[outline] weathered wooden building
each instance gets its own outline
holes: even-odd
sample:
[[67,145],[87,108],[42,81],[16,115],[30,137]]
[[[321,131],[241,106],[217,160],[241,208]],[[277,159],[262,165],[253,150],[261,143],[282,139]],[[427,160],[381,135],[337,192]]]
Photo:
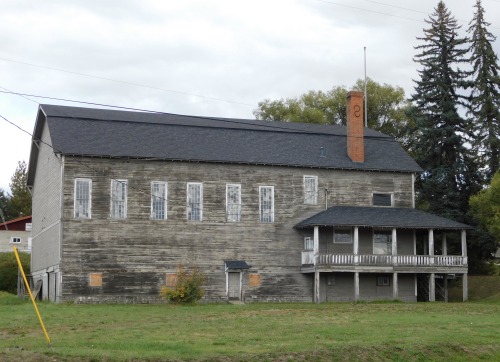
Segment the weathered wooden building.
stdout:
[[99,302],[157,302],[160,288],[172,281],[178,265],[199,267],[206,275],[206,301],[219,301],[233,298],[248,301],[339,301],[389,299],[412,301],[419,299],[434,300],[441,295],[446,299],[447,281],[451,275],[464,277],[464,300],[467,296],[466,225],[414,210],[414,177],[421,169],[392,138],[362,126],[362,93],[352,91],[348,98],[348,127],[202,117],[44,105],[40,106],[35,127],[27,181],[33,192],[33,222],[32,271],[34,280],[43,280],[42,296],[56,301]]

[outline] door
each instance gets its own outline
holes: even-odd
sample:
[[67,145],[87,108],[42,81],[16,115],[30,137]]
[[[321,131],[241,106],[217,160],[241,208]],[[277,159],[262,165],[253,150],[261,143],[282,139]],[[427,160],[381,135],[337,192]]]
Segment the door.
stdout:
[[228,298],[231,299],[240,299],[241,290],[240,281],[240,272],[228,272]]

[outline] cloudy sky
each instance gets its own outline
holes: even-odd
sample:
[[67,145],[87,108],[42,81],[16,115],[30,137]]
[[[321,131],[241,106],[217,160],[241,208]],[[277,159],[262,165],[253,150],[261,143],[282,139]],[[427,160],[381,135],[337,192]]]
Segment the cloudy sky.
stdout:
[[[367,74],[375,81],[403,87],[409,97],[413,89],[412,79],[416,79],[416,66],[412,59],[415,54],[416,38],[423,35],[424,21],[437,5],[437,0],[404,1],[396,0],[255,0],[249,1],[227,0],[194,0],[172,1],[150,0],[46,0],[0,0],[0,138],[0,187],[7,190],[18,161],[29,160],[31,136],[23,131],[32,132],[39,103],[79,105],[39,96],[192,115],[254,118],[252,113],[259,101],[297,96],[309,90],[328,90],[337,85],[352,86],[357,79],[365,77],[363,47],[367,48]],[[473,13],[475,0],[447,0],[446,4],[461,25],[464,34]],[[482,0],[492,34],[500,36],[500,0]],[[494,45],[496,52],[500,53],[500,39]],[[13,95],[7,92],[23,93],[30,96]]]

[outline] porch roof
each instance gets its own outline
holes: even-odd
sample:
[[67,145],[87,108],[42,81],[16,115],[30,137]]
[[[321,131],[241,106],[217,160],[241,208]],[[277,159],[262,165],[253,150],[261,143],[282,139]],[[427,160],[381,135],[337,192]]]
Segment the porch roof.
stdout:
[[438,216],[419,210],[411,208],[371,207],[335,206],[306,219],[294,226],[295,228],[300,229],[318,226],[347,226],[391,228],[422,229],[438,229],[457,230],[472,229],[471,226]]

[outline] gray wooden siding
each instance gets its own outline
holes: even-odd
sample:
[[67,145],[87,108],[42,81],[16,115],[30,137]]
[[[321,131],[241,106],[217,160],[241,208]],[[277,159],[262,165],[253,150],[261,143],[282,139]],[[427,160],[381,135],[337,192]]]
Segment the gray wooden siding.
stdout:
[[[354,273],[321,273],[320,280],[320,301],[334,301],[339,302],[354,301]],[[360,300],[370,301],[377,300],[393,300],[393,278],[392,274],[360,273],[359,278]],[[416,302],[415,289],[415,274],[398,274],[398,300],[409,302]],[[390,282],[390,286],[377,286],[377,276],[389,276]]]
[[61,184],[62,160],[56,157],[52,148],[43,143],[51,144],[49,132],[47,124],[45,124],[40,145],[37,167],[33,188],[32,201],[33,208],[32,213],[33,217],[32,236],[32,253],[31,268],[32,272],[36,272],[48,267],[58,265],[60,255],[61,205]]
[[[248,272],[260,274],[261,285],[248,287],[248,273],[243,275],[243,299],[250,300],[312,301],[312,275],[300,273],[304,233],[293,230],[294,224],[325,209],[324,189],[329,188],[329,206],[344,204],[366,206],[371,204],[373,190],[387,189],[395,195],[396,206],[411,206],[411,174],[400,175],[391,173],[341,171],[278,167],[128,160],[82,159],[74,160],[67,156],[65,163],[64,202],[64,232],[62,272],[64,284],[63,299],[71,300],[78,299],[94,301],[129,298],[137,300],[154,299],[165,282],[165,273],[174,273],[178,264],[198,266],[206,273],[208,279],[206,284],[207,300],[220,300],[226,298],[226,278],[223,260],[244,260],[252,267]],[[74,180],[78,177],[92,178],[92,219],[74,219],[73,214]],[[128,201],[127,220],[110,220],[110,178],[128,179]],[[168,181],[168,220],[150,220],[150,182]],[[203,182],[203,222],[186,220],[186,182]],[[226,222],[225,209],[226,183],[241,183],[242,210],[240,223]],[[259,186],[274,186],[275,223],[259,224]],[[318,205],[304,205],[303,174],[319,176]],[[89,272],[103,272],[103,287],[88,287]],[[81,162],[87,163],[91,168],[84,167]]]

